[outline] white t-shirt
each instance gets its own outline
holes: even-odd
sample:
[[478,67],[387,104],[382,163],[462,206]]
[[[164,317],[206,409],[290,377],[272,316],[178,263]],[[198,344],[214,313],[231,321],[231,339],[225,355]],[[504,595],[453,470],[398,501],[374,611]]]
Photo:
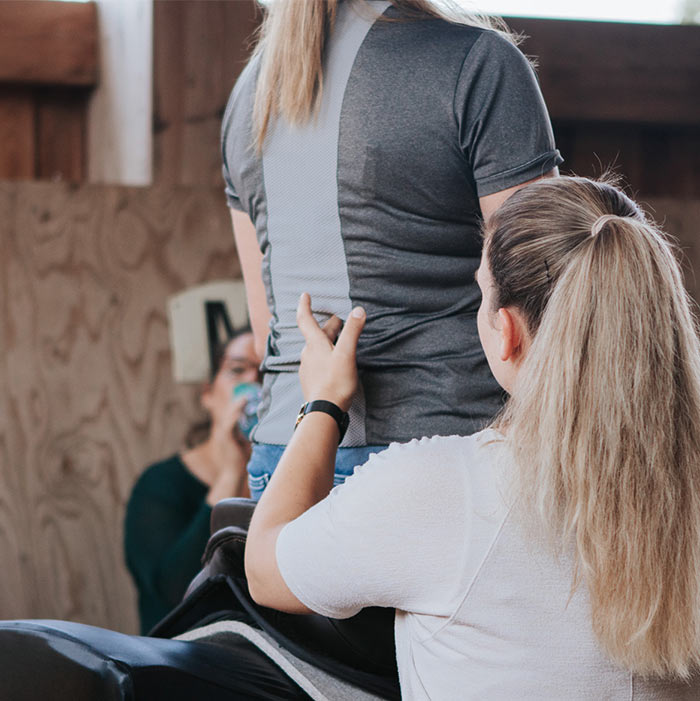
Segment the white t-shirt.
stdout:
[[375,455],[324,500],[284,528],[277,541],[277,561],[284,580],[298,599],[316,612],[335,618],[350,617],[366,606],[396,607],[395,630],[398,666],[403,698],[432,700],[595,699],[700,699],[700,680],[685,684],[642,680],[611,662],[601,650],[592,632],[588,597],[583,587],[570,597],[572,566],[570,558],[555,559],[543,545],[526,536],[506,504],[506,484],[512,460],[499,434],[489,429],[469,437],[437,437],[389,447],[386,451]]

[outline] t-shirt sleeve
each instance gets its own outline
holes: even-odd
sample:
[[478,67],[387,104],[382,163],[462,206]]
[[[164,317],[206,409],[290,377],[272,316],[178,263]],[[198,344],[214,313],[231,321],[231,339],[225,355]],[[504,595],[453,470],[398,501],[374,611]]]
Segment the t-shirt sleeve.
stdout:
[[375,455],[341,486],[335,488],[329,496],[283,529],[278,538],[276,552],[278,566],[287,585],[299,600],[314,611],[333,618],[347,618],[366,606],[391,607],[449,615],[455,579],[453,568],[464,556],[466,529],[464,482],[455,479],[454,459],[445,461],[444,442],[451,439],[424,439],[403,445],[394,444],[385,451]]
[[252,128],[253,128],[252,116],[255,88],[257,78],[258,60],[254,57],[243,70],[232,91],[227,104],[222,122],[221,137],[222,172],[225,185],[225,193],[228,206],[250,214],[246,199],[246,193],[243,182],[244,171],[249,161],[255,157]]
[[459,128],[460,144],[471,165],[479,197],[495,193],[543,175],[563,162],[555,143],[549,116],[533,69],[520,50],[494,31],[484,31],[465,57],[455,93],[455,113]]

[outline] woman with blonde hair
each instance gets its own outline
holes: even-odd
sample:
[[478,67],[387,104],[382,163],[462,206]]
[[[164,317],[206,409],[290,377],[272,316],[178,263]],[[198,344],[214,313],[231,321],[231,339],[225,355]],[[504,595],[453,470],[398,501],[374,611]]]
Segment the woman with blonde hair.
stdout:
[[[547,113],[533,70],[508,33],[493,22],[429,0],[271,0],[254,56],[235,85],[223,120],[222,151],[226,189],[258,348],[264,355],[264,395],[249,468],[251,495],[259,497],[291,435],[303,398],[297,375],[303,339],[295,324],[296,302],[303,289],[311,293],[315,318],[322,323],[333,315],[345,319],[356,303],[367,309],[367,326],[358,349],[361,388],[349,413],[349,423],[337,454],[335,481],[340,483],[356,465],[391,442],[440,433],[472,432],[487,423],[502,406],[502,395],[479,346],[476,325],[479,291],[472,278],[481,254],[480,224],[513,190],[534,179],[554,174],[562,159],[556,149]],[[304,406],[303,411],[325,411],[321,405]]]
[[[672,245],[636,204],[612,184],[565,177],[536,182],[516,192],[484,225],[484,256],[476,276],[483,295],[478,321],[480,338],[494,376],[511,397],[490,428],[468,437],[437,437],[389,447],[329,494],[339,428],[321,412],[303,418],[253,516],[245,562],[251,593],[260,604],[294,612],[316,611],[332,617],[349,617],[365,606],[396,607],[397,658],[403,697],[410,699],[700,699],[700,348],[695,323]],[[300,374],[306,399],[330,402],[347,412],[357,387],[356,346],[367,315],[362,308],[353,309],[341,333],[337,318],[322,331],[311,315],[308,295],[299,304],[299,324],[306,339]]]

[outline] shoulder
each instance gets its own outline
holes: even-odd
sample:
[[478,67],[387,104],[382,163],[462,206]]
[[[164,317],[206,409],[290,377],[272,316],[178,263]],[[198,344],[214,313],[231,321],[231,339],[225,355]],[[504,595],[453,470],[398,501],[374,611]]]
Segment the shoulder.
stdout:
[[233,87],[224,113],[223,123],[227,124],[231,119],[242,103],[248,108],[252,108],[260,65],[261,58],[260,54],[255,54],[242,70]]
[[232,92],[232,97],[251,89],[255,87],[261,63],[261,53],[255,53],[248,62],[240,73],[234,85]]
[[168,457],[148,465],[140,478],[145,481],[149,481],[158,480],[163,477],[177,475],[188,472],[184,464],[180,455],[176,453]]
[[373,455],[371,459],[388,463],[400,463],[408,468],[425,468],[444,458],[448,459],[450,465],[457,469],[460,464],[471,456],[480,451],[484,445],[488,444],[490,437],[496,435],[494,431],[488,429],[466,436],[457,435],[424,437],[412,440],[406,443],[393,443],[384,451]]
[[462,487],[467,487],[470,476],[479,471],[489,471],[499,454],[494,448],[502,444],[493,430],[486,430],[467,436],[438,436],[417,439],[404,444],[391,444],[386,450],[371,456],[368,462],[356,469],[354,475],[345,482],[349,487],[356,485],[358,489],[377,491],[400,491],[426,494],[430,493],[444,495]]
[[[390,45],[393,52],[403,52],[404,57],[415,55],[423,61],[431,59],[436,62],[436,67],[444,70],[447,66],[458,65],[463,58],[471,52],[476,45],[484,43],[484,35],[494,35],[500,37],[498,33],[486,27],[454,22],[439,18],[431,17],[418,18],[409,16],[402,16],[401,12],[395,8],[391,8],[385,13],[388,18],[396,21],[376,21],[373,28],[383,40],[379,43],[374,45],[376,50],[382,54],[386,54],[386,44]],[[421,67],[429,68],[430,64]]]
[[526,70],[531,73],[533,72],[531,63],[515,43],[499,32],[489,29],[481,29],[478,36],[471,46],[465,58],[465,69],[472,65],[487,65],[495,68],[499,67],[517,70]]
[[183,481],[187,481],[192,477],[183,462],[179,454],[175,454],[169,457],[151,464],[145,469],[138,479],[132,491],[132,500],[135,495],[157,494],[171,490],[173,485]]

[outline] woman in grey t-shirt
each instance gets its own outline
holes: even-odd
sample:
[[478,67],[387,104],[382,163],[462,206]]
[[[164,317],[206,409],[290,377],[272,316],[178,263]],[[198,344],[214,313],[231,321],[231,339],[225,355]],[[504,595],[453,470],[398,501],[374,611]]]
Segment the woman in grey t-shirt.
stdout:
[[249,471],[253,496],[259,495],[290,437],[302,399],[297,372],[303,340],[295,324],[295,307],[301,290],[310,292],[319,322],[334,314],[344,320],[355,303],[367,309],[367,325],[358,349],[361,389],[350,411],[350,423],[338,453],[336,481],[341,480],[373,450],[390,443],[428,435],[468,434],[485,424],[502,405],[502,394],[490,373],[476,336],[476,313],[480,296],[473,278],[481,254],[480,222],[518,186],[555,172],[561,158],[556,150],[546,109],[531,66],[507,35],[466,16],[461,23],[447,21],[431,3],[417,0],[371,1],[308,0],[271,3],[258,50],[235,86],[223,120],[222,145],[226,190],[248,294],[252,322],[264,360],[264,399]]

